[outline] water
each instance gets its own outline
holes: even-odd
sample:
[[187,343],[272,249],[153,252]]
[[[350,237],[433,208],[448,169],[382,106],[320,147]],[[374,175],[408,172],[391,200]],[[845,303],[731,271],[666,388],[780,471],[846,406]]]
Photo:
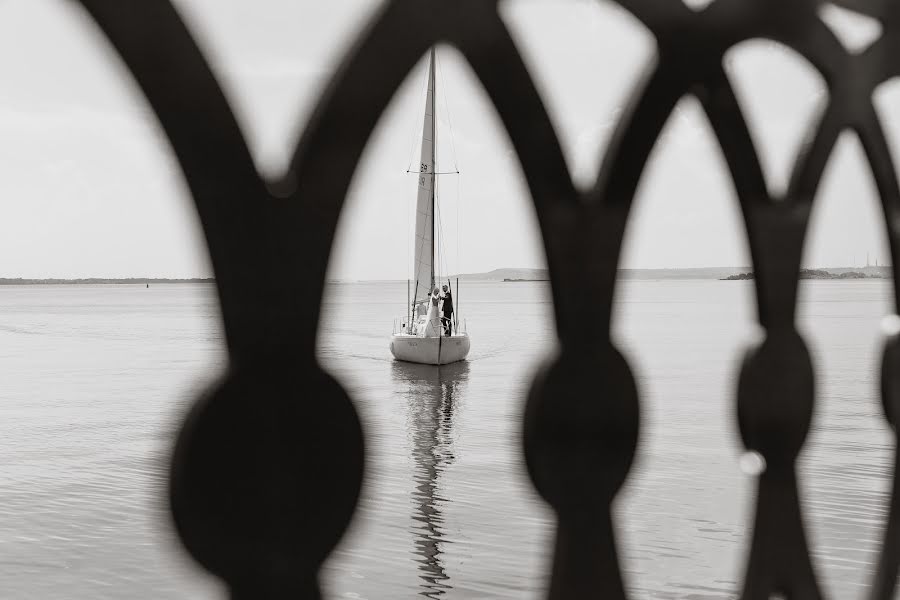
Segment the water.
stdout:
[[[174,540],[164,501],[168,453],[178,421],[197,393],[221,372],[225,360],[214,289],[207,285],[31,286],[0,288],[0,357],[5,365],[0,401],[0,595],[4,598],[223,598],[221,585],[195,568]],[[547,287],[538,283],[487,283],[463,285],[456,298],[474,340],[469,362],[438,369],[392,362],[385,337],[406,299],[405,282],[332,286],[320,328],[320,359],[351,391],[366,428],[367,468],[364,492],[351,529],[323,569],[322,584],[332,598],[540,598],[545,587],[554,518],[530,486],[521,458],[520,437],[523,402],[533,368],[555,345]],[[733,406],[738,363],[743,346],[755,336],[750,282],[684,281],[631,281],[619,287],[615,336],[634,369],[642,401],[641,442],[635,467],[614,508],[626,583],[636,598],[733,598],[739,588],[752,511],[753,479],[742,471]],[[887,502],[893,441],[881,415],[878,396],[879,324],[893,296],[884,281],[808,281],[801,284],[800,326],[810,344],[817,370],[818,409],[801,463],[801,493],[817,569],[831,597],[859,598],[876,559]]]

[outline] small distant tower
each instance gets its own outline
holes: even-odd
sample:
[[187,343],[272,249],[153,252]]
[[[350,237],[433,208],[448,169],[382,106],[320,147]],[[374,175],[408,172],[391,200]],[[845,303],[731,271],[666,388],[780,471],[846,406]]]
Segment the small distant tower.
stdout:
[[870,266],[870,262],[869,253],[867,250],[866,261],[866,267],[868,267]]

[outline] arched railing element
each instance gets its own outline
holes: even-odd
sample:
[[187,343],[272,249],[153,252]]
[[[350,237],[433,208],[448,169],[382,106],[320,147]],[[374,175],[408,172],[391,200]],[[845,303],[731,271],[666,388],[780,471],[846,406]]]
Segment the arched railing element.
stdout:
[[[363,473],[363,440],[359,419],[345,391],[316,362],[314,349],[327,263],[350,178],[377,119],[414,63],[433,43],[452,43],[466,57],[494,104],[521,160],[539,221],[550,270],[560,353],[538,372],[528,400],[524,430],[525,459],[537,488],[558,514],[558,528],[550,587],[551,598],[625,598],[610,506],[628,474],[638,441],[639,403],[633,374],[609,337],[617,264],[632,201],[650,152],[676,102],[686,93],[698,96],[725,155],[743,215],[755,270],[758,317],[766,336],[746,354],[738,388],[737,413],[742,439],[767,465],[759,477],[753,540],[748,555],[743,599],[767,600],[775,593],[802,600],[821,597],[804,534],[794,466],[814,410],[814,379],[808,351],[794,324],[801,252],[816,191],[840,130],[853,129],[862,141],[883,205],[897,292],[900,257],[900,187],[871,96],[877,86],[900,72],[900,4],[886,0],[840,0],[840,4],[879,18],[884,35],[861,54],[848,53],[817,15],[817,0],[720,0],[697,12],[674,0],[618,0],[656,35],[659,58],[624,111],[594,187],[581,193],[572,183],[553,126],[494,2],[487,0],[391,0],[384,4],[350,50],[322,95],[284,177],[267,183],[257,173],[230,107],[191,35],[168,0],[127,4],[116,0],[81,0],[123,59],[155,111],[184,172],[198,211],[217,279],[230,360],[227,375],[195,405],[180,434],[172,464],[171,503],[178,531],[194,558],[229,584],[233,597],[319,597],[318,569],[346,529],[358,497]],[[785,197],[771,197],[740,106],[721,65],[724,53],[739,42],[760,37],[779,41],[807,59],[824,77],[830,93],[829,104],[799,153]],[[900,510],[897,477],[879,567],[869,595],[874,600],[892,598],[900,556]],[[886,340],[882,376],[885,413],[893,428],[900,413],[900,333]],[[572,316],[598,312],[602,318],[589,320],[591,332]]]

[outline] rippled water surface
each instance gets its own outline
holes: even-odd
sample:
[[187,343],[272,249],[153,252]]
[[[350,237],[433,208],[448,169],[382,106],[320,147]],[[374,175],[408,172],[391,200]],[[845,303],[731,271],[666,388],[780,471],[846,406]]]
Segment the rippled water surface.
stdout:
[[[219,598],[222,587],[195,569],[174,540],[165,510],[166,464],[177,423],[194,396],[221,372],[225,360],[215,290],[203,284],[139,286],[32,286],[0,288],[0,354],[5,368],[0,390],[0,598]],[[539,598],[545,588],[554,519],[530,486],[521,457],[520,433],[523,404],[535,363],[555,350],[548,290],[542,283],[465,283],[456,298],[474,341],[469,362],[438,368],[393,362],[386,347],[392,321],[407,301],[405,282],[332,285],[320,327],[320,359],[350,390],[366,427],[367,469],[364,491],[352,528],[324,567],[322,581],[328,596],[338,598]],[[634,370],[642,400],[642,429],[637,461],[614,509],[626,583],[638,598],[731,599],[738,591],[752,510],[753,480],[740,469],[741,452],[733,416],[735,378],[743,346],[755,336],[750,282],[686,281],[631,281],[620,285],[615,336]],[[859,598],[875,561],[886,507],[893,442],[882,417],[878,396],[879,322],[892,300],[889,285],[879,281],[812,281],[801,285],[800,324],[815,359],[819,402],[801,465],[801,491],[816,566],[832,598]]]

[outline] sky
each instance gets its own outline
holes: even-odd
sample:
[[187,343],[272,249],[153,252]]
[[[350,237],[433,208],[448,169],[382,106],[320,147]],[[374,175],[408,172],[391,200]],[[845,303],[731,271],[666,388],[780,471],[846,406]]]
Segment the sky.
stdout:
[[[60,0],[6,0],[0,22],[0,150],[0,277],[191,277],[212,275],[201,234],[183,178],[153,115],[120,62],[76,3]],[[259,170],[272,176],[282,172],[319,94],[351,40],[380,4],[372,0],[175,0],[175,4],[195,34],[231,102]],[[576,184],[586,186],[593,181],[608,138],[639,77],[655,59],[654,39],[634,18],[614,4],[597,0],[523,0],[504,4],[502,13],[546,104]],[[438,166],[462,172],[439,181],[445,272],[473,273],[502,267],[541,268],[545,262],[530,197],[517,158],[493,108],[464,60],[454,49],[441,46],[438,55]],[[717,144],[695,100],[686,96],[672,114],[640,184],[620,266],[628,269],[750,265],[734,191]],[[411,219],[416,189],[416,177],[405,172],[416,157],[424,100],[424,59],[414,68],[381,119],[355,172],[329,267],[330,277],[345,279],[406,279],[410,272]],[[754,40],[729,51],[725,64],[747,114],[771,190],[784,190],[793,156],[828,95],[820,77],[801,57],[774,43]],[[832,156],[814,210],[803,263],[812,267],[860,265],[888,258],[876,193],[856,137],[845,133]],[[878,34],[876,23],[831,7],[822,14],[850,48],[860,47]],[[900,168],[900,83],[890,82],[875,98]]]

